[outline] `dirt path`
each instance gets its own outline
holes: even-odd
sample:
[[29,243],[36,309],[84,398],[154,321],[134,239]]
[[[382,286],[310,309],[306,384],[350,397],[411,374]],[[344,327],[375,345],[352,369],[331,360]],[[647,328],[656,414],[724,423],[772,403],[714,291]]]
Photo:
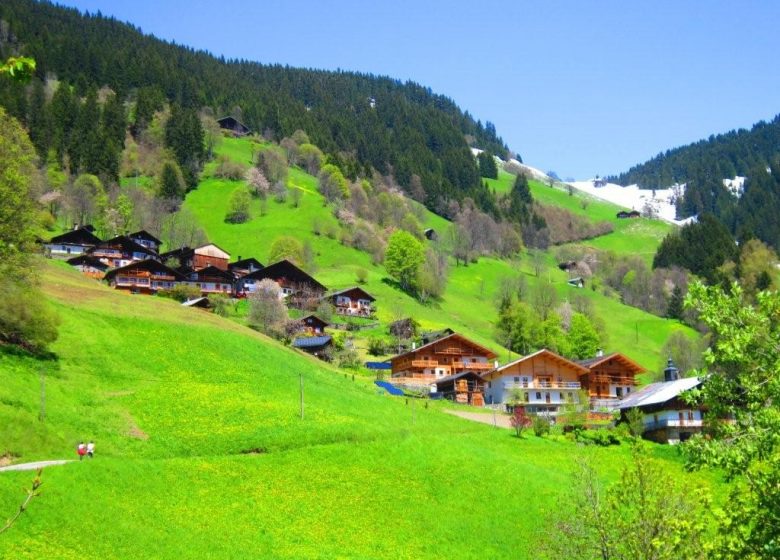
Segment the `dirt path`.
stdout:
[[46,467],[62,465],[74,461],[70,460],[49,460],[47,461],[41,461],[26,463],[15,464],[2,467],[0,467],[0,472],[7,471],[28,471]]
[[[494,414],[485,413],[469,412],[457,410],[444,409],[444,412],[469,420],[483,423],[491,425],[494,425]],[[511,428],[510,419],[506,414],[496,412],[495,417],[495,425],[502,428]]]

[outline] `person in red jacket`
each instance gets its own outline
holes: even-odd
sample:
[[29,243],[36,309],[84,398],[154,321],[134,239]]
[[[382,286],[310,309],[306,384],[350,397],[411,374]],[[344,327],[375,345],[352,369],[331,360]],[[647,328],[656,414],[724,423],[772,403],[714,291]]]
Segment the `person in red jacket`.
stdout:
[[85,446],[84,442],[80,442],[77,448],[77,452],[80,460],[84,460],[83,459],[87,452],[86,446]]

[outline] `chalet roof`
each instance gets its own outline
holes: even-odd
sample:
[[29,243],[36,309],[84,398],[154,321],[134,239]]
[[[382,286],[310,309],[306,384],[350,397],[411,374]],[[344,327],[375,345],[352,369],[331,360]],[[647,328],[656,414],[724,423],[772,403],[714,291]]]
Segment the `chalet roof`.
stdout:
[[135,270],[154,272],[161,272],[173,276],[178,280],[184,280],[183,275],[179,272],[170,268],[162,263],[151,259],[141,261],[137,261],[123,267],[114,268],[106,273],[105,278],[107,281],[113,278],[118,274],[124,272],[137,271]]
[[472,371],[464,371],[459,373],[451,375],[436,379],[435,381],[436,385],[457,380],[464,377],[472,377],[480,381],[484,381],[483,380],[482,376]]
[[316,315],[314,314],[310,314],[300,319],[301,322],[314,321],[318,322],[324,326],[328,326],[330,323],[322,319]]
[[157,256],[157,253],[151,249],[144,246],[124,235],[120,235],[96,244],[95,249],[103,247],[115,247],[119,246],[123,250],[129,252],[143,253],[151,255]]
[[376,301],[374,297],[363,289],[357,286],[352,286],[354,287],[347,288],[330,293],[327,297],[332,298],[349,292],[356,291],[361,292],[362,296],[360,299],[365,299],[371,301]]
[[584,360],[579,360],[576,362],[590,369],[592,369],[614,359],[623,365],[633,373],[636,374],[646,371],[643,367],[626,356],[618,352],[617,352],[604,356],[600,356]]
[[105,271],[110,267],[106,264],[95,257],[90,255],[80,255],[67,260],[66,262],[72,266],[87,265],[95,267]]
[[226,116],[216,120],[222,128],[228,127],[232,130],[238,124],[243,130],[248,131],[251,129],[234,117],[230,116]]
[[151,234],[145,230],[140,230],[130,234],[127,236],[133,239],[137,238],[145,240],[150,241],[157,244],[158,246],[162,244],[162,241]]
[[211,257],[225,259],[230,260],[230,254],[226,251],[215,244],[209,243],[197,247],[192,249],[193,253],[198,255]]
[[457,333],[452,333],[452,334],[442,337],[420,346],[419,347],[395,356],[390,360],[393,360],[408,355],[414,354],[435,344],[452,338],[457,339],[466,344],[476,349],[490,359],[496,358],[497,354],[485,347]]
[[541,350],[515,360],[485,373],[481,376],[485,379],[492,379],[500,375],[500,373],[513,366],[522,362],[536,357],[545,356],[561,365],[565,365],[569,367],[579,374],[588,373],[589,370],[584,366],[561,356],[547,349],[541,349]]
[[180,247],[180,248],[168,251],[159,255],[161,259],[176,258],[189,257],[194,254],[194,250],[191,247]]
[[53,237],[47,243],[71,244],[78,245],[98,245],[102,240],[87,229],[82,227],[83,228],[78,228]]
[[228,264],[228,269],[239,268],[243,268],[247,266],[253,265],[257,268],[262,269],[264,265],[254,258],[250,257],[251,258],[242,259]]
[[192,299],[186,301],[181,304],[182,306],[191,307],[198,307],[207,308],[211,307],[211,303],[207,297],[201,297]]
[[324,336],[312,337],[297,338],[293,340],[292,345],[295,348],[312,348],[323,347],[331,343],[332,337],[328,335]]
[[623,399],[617,405],[617,409],[625,409],[666,403],[686,391],[694,388],[701,384],[701,380],[696,377],[690,377],[667,382],[652,383],[635,392],[631,393]]
[[252,272],[242,278],[245,279],[259,280],[268,279],[276,281],[284,279],[294,283],[303,284],[309,284],[325,292],[326,287],[288,260],[282,260],[265,267],[263,269]]
[[[198,270],[186,269],[179,268],[179,271],[188,275],[194,274],[198,280],[195,281],[200,281],[201,278],[212,277],[216,276],[222,278],[227,281],[231,282],[235,279],[232,274],[212,265]],[[184,270],[189,270],[186,273],[182,272]]]

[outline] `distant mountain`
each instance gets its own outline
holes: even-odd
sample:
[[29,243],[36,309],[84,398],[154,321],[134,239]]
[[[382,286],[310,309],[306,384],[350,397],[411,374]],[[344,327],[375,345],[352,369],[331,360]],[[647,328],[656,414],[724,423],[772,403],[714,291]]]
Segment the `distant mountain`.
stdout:
[[[122,96],[132,98],[138,88],[157,88],[168,100],[189,107],[211,106],[218,116],[234,114],[253,130],[272,135],[276,141],[302,128],[325,153],[332,154],[350,177],[368,173],[373,169],[383,174],[392,173],[401,185],[411,187],[413,174],[419,176],[425,192],[426,206],[442,209],[446,200],[470,196],[479,203],[486,195],[469,144],[506,158],[507,148],[490,122],[483,124],[459,108],[452,100],[418,84],[367,74],[300,69],[240,60],[229,60],[143,34],[139,28],[98,14],[82,14],[77,10],[31,0],[3,0],[0,4],[0,56],[21,53],[36,58],[39,78],[55,76],[70,83],[78,94],[84,96],[90,87],[108,86]],[[0,87],[0,103],[24,122],[29,116],[23,94],[4,83]]]

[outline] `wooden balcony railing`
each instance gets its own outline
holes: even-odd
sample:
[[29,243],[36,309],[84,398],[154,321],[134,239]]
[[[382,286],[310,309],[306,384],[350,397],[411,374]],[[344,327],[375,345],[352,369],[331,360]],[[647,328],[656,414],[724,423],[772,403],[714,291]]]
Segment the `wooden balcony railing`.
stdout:
[[533,380],[527,383],[510,381],[504,383],[504,389],[560,389],[579,390],[582,385],[578,382],[542,382]]

